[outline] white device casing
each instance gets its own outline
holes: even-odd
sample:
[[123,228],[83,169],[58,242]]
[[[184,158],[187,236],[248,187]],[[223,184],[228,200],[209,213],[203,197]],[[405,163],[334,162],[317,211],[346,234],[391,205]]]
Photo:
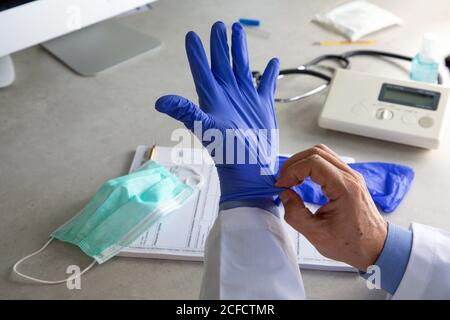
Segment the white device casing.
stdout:
[[71,32],[76,30],[110,18],[143,5],[156,1],[155,0],[56,0],[41,0],[31,2],[0,12],[0,57],[2,57],[15,52]]
[[[415,146],[429,149],[438,148],[444,136],[447,121],[449,93],[450,88],[443,86],[407,80],[390,79],[361,72],[339,69],[334,76],[330,86],[327,98],[319,118],[319,126],[323,128]],[[436,110],[430,110],[388,102],[380,101],[379,97],[383,84],[396,85],[409,88],[414,88],[436,92],[440,93],[439,102]]]
[[8,55],[9,56],[0,57],[0,88],[2,88],[10,85],[14,82],[15,78],[15,74],[14,67],[11,57]]

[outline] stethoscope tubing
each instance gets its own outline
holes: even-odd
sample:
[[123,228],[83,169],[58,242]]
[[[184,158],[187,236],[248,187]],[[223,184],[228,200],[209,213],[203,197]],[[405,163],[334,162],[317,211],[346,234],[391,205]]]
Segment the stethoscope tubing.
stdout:
[[[339,55],[333,54],[322,55],[314,59],[303,65],[298,66],[297,68],[285,69],[280,70],[278,80],[280,80],[291,75],[307,75],[325,80],[325,83],[303,94],[287,98],[274,98],[275,102],[284,103],[290,103],[305,99],[326,90],[332,79],[332,77],[328,75],[312,69],[313,67],[326,60],[335,60],[339,62],[340,66],[344,69],[350,69],[351,65],[350,58],[358,56],[379,56],[396,59],[407,61],[412,61],[413,58],[409,56],[376,50],[356,50],[352,51],[349,51]],[[257,85],[261,77],[261,73],[257,71],[253,71],[252,74]],[[439,73],[438,78],[438,84],[442,84],[442,77]]]

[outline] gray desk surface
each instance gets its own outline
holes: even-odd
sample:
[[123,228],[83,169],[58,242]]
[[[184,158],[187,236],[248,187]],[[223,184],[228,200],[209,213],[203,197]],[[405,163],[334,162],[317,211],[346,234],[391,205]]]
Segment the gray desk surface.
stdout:
[[[184,33],[196,29],[209,47],[209,28],[218,19],[230,24],[240,17],[254,17],[262,20],[262,26],[272,34],[269,39],[248,35],[252,68],[261,70],[272,56],[279,56],[283,67],[293,67],[321,54],[347,50],[351,48],[311,46],[311,42],[340,37],[310,22],[312,15],[341,2],[330,0],[313,1],[265,0],[244,1],[232,0],[212,1],[208,0],[190,1],[163,0],[156,3],[152,11],[140,15],[119,18],[124,23],[160,38],[165,44],[158,52],[144,55],[91,78],[82,78],[73,73],[38,46],[13,54],[18,78],[14,85],[0,92],[0,298],[46,299],[51,298],[74,299],[133,298],[158,299],[197,298],[202,274],[202,263],[126,258],[115,258],[82,277],[82,290],[68,290],[65,285],[45,286],[29,284],[11,275],[11,267],[16,260],[41,246],[53,230],[81,209],[103,182],[126,172],[134,149],[139,144],[157,142],[162,145],[173,145],[169,135],[179,124],[154,110],[153,105],[158,96],[168,93],[179,93],[195,100],[195,93],[184,52]],[[404,226],[414,221],[450,230],[450,210],[447,203],[450,186],[450,139],[438,151],[429,151],[323,130],[317,126],[317,117],[324,98],[322,94],[306,102],[275,106],[281,133],[281,152],[292,153],[318,143],[325,143],[344,155],[350,155],[361,161],[377,160],[398,162],[410,165],[416,170],[416,178],[409,195],[397,211],[385,218]],[[450,53],[450,30],[448,1],[434,0],[433,5],[421,0],[372,0],[405,19],[404,25],[373,35],[379,42],[370,47],[412,55],[417,51],[423,32],[435,31],[445,40]],[[364,282],[355,274],[314,271],[304,271],[303,276],[308,297],[312,299],[332,298],[383,299],[384,291],[366,289]],[[53,280],[65,277],[65,266],[75,263],[87,266],[89,260],[76,249],[56,242],[41,255],[23,266],[24,271]],[[404,77],[399,68],[364,58],[357,58],[353,68]]]

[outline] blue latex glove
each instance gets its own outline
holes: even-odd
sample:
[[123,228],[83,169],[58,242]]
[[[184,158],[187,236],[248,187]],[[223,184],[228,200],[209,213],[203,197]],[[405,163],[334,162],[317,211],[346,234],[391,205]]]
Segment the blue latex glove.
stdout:
[[[190,31],[186,36],[186,50],[199,101],[199,107],[192,102],[182,97],[174,95],[169,95],[159,98],[156,103],[156,109],[184,123],[187,128],[194,132],[194,120],[202,123],[202,133],[209,129],[218,129],[223,135],[222,145],[224,157],[231,154],[229,148],[225,148],[225,134],[228,129],[277,129],[274,107],[274,96],[279,68],[278,59],[274,58],[268,64],[263,74],[258,89],[254,87],[250,70],[245,33],[242,26],[238,23],[233,24],[231,41],[232,65],[230,59],[225,26],[222,22],[216,22],[211,28],[211,69],[209,65],[201,41],[195,32]],[[266,175],[261,174],[261,169],[271,160],[263,158],[267,155],[259,154],[257,163],[251,165],[248,160],[243,164],[237,164],[235,151],[232,164],[220,163],[213,157],[217,155],[212,151],[213,158],[216,162],[221,188],[221,203],[227,201],[263,198],[272,198],[284,189],[274,187],[275,179],[274,174]],[[246,152],[253,155],[257,153],[254,142],[238,139],[236,149],[240,146],[245,146]],[[269,134],[266,139],[268,145],[276,150],[273,154],[274,162],[276,162],[278,138]],[[212,141],[202,141],[203,146],[207,147]]]
[[[362,174],[366,183],[368,190],[375,204],[384,212],[389,213],[396,209],[408,192],[414,177],[414,171],[409,167],[402,165],[390,163],[374,162],[369,162],[365,163],[354,163],[348,164],[352,169]],[[300,185],[293,187],[293,190],[297,192],[305,202],[321,205],[323,205],[329,201],[323,194],[320,186],[308,178]],[[280,169],[288,157],[284,156],[279,156]]]

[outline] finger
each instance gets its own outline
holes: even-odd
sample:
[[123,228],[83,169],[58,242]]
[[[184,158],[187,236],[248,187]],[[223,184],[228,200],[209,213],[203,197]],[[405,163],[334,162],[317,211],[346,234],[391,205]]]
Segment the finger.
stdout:
[[191,71],[197,92],[202,108],[206,110],[212,106],[216,92],[216,83],[212,73],[209,67],[208,61],[202,44],[200,39],[196,33],[192,31],[189,31],[186,36],[185,43],[186,51]]
[[339,156],[326,146],[319,144],[309,149],[299,152],[288,159],[284,163],[280,171],[280,174],[285,170],[291,165],[301,160],[309,157],[314,154],[317,154],[328,161],[339,169],[352,175],[354,175],[353,170],[344,162],[339,158]]
[[340,156],[334,151],[326,145],[324,144],[317,144],[316,147],[322,149],[327,152],[331,154],[337,158],[340,159]]
[[219,21],[214,24],[211,29],[210,44],[211,48],[210,52],[211,56],[211,69],[214,76],[220,83],[224,83],[230,85],[235,85],[236,83],[233,72],[231,68],[231,64],[230,60],[228,43],[227,42],[226,27],[224,23]]
[[278,167],[277,178],[280,175],[281,171],[281,170],[284,166],[284,165],[290,158],[284,155],[278,155],[277,160],[278,164],[277,162]]
[[[288,167],[292,164],[298,161],[306,158],[314,154],[318,154],[327,159],[333,160],[334,162],[334,157],[332,158],[331,159],[332,154],[329,152],[330,148],[326,149],[321,145],[315,145],[314,147],[301,151],[295,154],[288,159],[284,162],[284,167]],[[340,156],[335,157],[337,158]]]
[[203,129],[208,129],[211,125],[211,121],[210,117],[206,114],[197,106],[193,103],[187,99],[179,96],[173,95],[166,95],[158,99],[155,104],[155,108],[160,112],[164,113],[177,120],[182,122],[188,129],[193,130],[195,121],[201,121]]
[[288,224],[292,226],[296,230],[303,234],[309,229],[315,217],[309,209],[305,205],[303,201],[299,195],[290,189],[289,189],[280,194],[280,195],[285,211],[284,218]]
[[306,158],[300,160],[281,171],[275,186],[289,188],[298,184],[309,176],[313,181],[321,186],[324,194],[329,200],[334,200],[338,197],[339,191],[345,187],[343,184],[342,178],[343,172],[316,153]]
[[276,85],[279,72],[279,60],[276,58],[272,58],[269,62],[261,78],[258,90],[259,95],[264,98],[271,102],[273,102],[276,89]]
[[232,27],[232,46],[233,68],[234,74],[237,82],[239,86],[243,86],[254,91],[252,76],[250,71],[247,44],[245,33],[241,24],[239,23],[234,23]]
[[348,164],[342,160],[340,156],[335,152],[327,146],[324,144],[319,144],[314,147],[324,150],[329,156],[331,160],[333,157],[333,163],[339,163],[342,169],[343,170],[349,173],[353,174],[354,172]]

